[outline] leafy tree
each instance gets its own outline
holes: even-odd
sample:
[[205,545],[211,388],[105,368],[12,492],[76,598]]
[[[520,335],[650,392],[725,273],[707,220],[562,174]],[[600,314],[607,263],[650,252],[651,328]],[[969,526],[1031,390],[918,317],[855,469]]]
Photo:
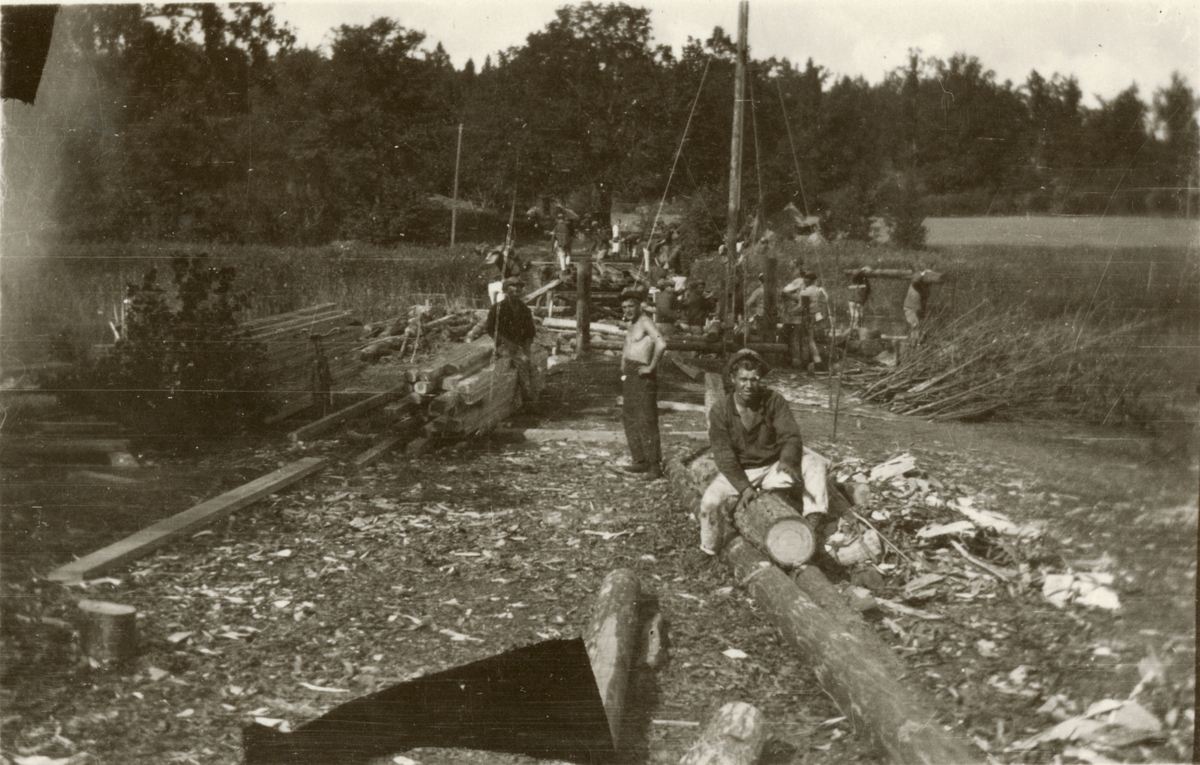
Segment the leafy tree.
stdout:
[[1200,171],[1200,129],[1195,115],[1200,104],[1190,86],[1178,72],[1173,72],[1170,85],[1157,91],[1153,99],[1154,113],[1158,128],[1163,134],[1163,156],[1160,174],[1164,185],[1189,190],[1172,192],[1177,210],[1191,209],[1184,195],[1191,195],[1190,188],[1197,186],[1197,176]]

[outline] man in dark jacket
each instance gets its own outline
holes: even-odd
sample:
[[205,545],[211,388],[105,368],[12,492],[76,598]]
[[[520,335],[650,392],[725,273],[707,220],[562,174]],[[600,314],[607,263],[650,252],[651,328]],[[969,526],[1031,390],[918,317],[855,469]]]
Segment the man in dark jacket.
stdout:
[[533,373],[531,355],[531,346],[536,333],[536,328],[531,310],[520,297],[521,281],[518,277],[509,277],[503,281],[504,294],[502,299],[491,305],[485,318],[471,329],[465,338],[468,342],[473,341],[485,332],[495,340],[496,356],[512,358],[523,400],[528,403],[535,400],[537,391],[533,387]]
[[826,462],[816,454],[804,455],[800,431],[787,402],[779,393],[763,386],[762,379],[770,368],[755,351],[744,349],[731,356],[727,372],[733,391],[714,404],[709,413],[709,436],[714,460],[720,472],[706,490],[700,505],[701,550],[710,556],[718,553],[729,532],[731,511],[753,500],[760,491],[786,491],[798,486],[803,489],[803,513],[806,517],[827,512]]

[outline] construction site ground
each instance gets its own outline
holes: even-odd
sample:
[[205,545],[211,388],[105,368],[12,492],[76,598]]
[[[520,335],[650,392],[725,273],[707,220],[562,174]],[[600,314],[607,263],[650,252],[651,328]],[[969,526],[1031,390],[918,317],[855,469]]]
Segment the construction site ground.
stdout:
[[[616,469],[627,456],[623,440],[530,442],[492,436],[461,441],[413,458],[398,449],[359,471],[348,462],[386,432],[363,419],[321,440],[295,447],[278,438],[140,444],[141,468],[123,474],[134,482],[107,482],[79,466],[5,467],[2,503],[2,752],[12,762],[35,756],[61,760],[85,751],[100,763],[227,763],[240,761],[240,727],[258,717],[294,728],[354,696],[551,637],[580,635],[601,580],[615,567],[634,569],[669,623],[667,662],[635,682],[635,739],[625,762],[677,763],[713,712],[728,701],[745,700],[762,710],[773,732],[764,763],[877,762],[878,757],[818,686],[814,676],[720,563],[697,556],[698,525],[666,480],[648,482]],[[905,452],[928,477],[1018,522],[1041,522],[1044,532],[1031,559],[1049,571],[1110,571],[1122,606],[1117,612],[1048,603],[1037,584],[984,580],[965,593],[942,590],[911,605],[940,619],[868,612],[867,618],[910,668],[903,680],[935,699],[943,721],[1003,762],[1050,762],[1063,747],[1012,751],[1011,746],[1104,699],[1126,699],[1140,682],[1139,702],[1162,722],[1164,730],[1107,754],[1125,761],[1185,761],[1193,759],[1197,465],[1170,459],[1137,435],[1056,424],[958,424],[897,417],[843,397],[835,442],[826,378],[780,369],[768,379],[791,399],[807,443],[839,464],[872,466]],[[307,480],[84,587],[55,585],[42,578],[53,567],[310,454],[331,456],[335,463]],[[561,366],[536,413],[520,416],[511,427],[620,431],[618,360],[602,356]],[[59,620],[71,624],[78,597],[117,601],[139,610],[140,655],[134,666],[120,671],[91,667]],[[703,413],[666,411],[660,417],[666,456],[693,453],[704,441],[671,434],[704,431]],[[418,749],[400,754],[421,763],[530,761],[514,755]],[[659,399],[702,404],[704,387],[666,364]],[[913,500],[884,492],[876,500],[883,510]],[[885,578],[881,597],[898,599],[901,587]],[[715,359],[690,361],[715,371]],[[916,541],[896,538],[903,551]]]

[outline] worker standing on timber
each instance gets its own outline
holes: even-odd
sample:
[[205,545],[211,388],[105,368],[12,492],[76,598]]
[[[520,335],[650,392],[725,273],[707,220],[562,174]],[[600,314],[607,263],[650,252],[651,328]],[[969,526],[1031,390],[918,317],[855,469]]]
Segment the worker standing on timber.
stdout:
[[709,412],[709,436],[714,460],[720,472],[705,491],[700,504],[700,550],[707,555],[717,555],[730,534],[732,512],[753,500],[760,491],[793,491],[798,486],[801,490],[802,515],[814,525],[828,510],[826,462],[818,455],[804,455],[800,430],[784,397],[761,383],[770,368],[758,353],[744,348],[733,355],[728,366],[727,379],[733,390],[713,405]]
[[656,371],[666,349],[666,342],[655,323],[643,310],[644,292],[638,288],[630,288],[622,291],[622,305],[623,319],[629,323],[621,360],[623,388],[623,422],[632,463],[622,467],[626,472],[645,475],[652,480],[662,478],[661,449],[657,409],[657,378]]
[[571,250],[574,237],[573,221],[568,218],[564,212],[560,210],[556,216],[556,223],[552,233],[552,245],[560,267],[560,272],[565,272],[570,263]]
[[485,265],[491,266],[496,269],[495,279],[488,283],[489,304],[493,304],[503,299],[503,283],[505,279],[519,276],[522,271],[522,265],[518,257],[512,250],[511,246],[496,247],[489,251],[485,257]]
[[512,359],[522,400],[526,404],[535,402],[539,391],[535,388],[531,353],[533,340],[536,334],[536,328],[531,310],[520,297],[521,281],[516,277],[509,277],[503,281],[504,299],[498,301],[489,308],[487,316],[470,330],[465,338],[468,343],[486,333],[494,339],[496,356]]
[[914,343],[919,342],[921,338],[922,322],[926,316],[933,279],[929,270],[923,270],[913,275],[904,302],[904,309],[905,317],[910,327],[909,337]]
[[848,302],[850,329],[859,329],[865,305],[870,295],[871,289],[867,277],[867,269],[860,269],[853,274],[848,290]]
[[822,361],[819,348],[821,342],[828,342],[830,323],[828,294],[820,283],[819,274],[810,271],[804,275],[805,285],[800,292],[800,301],[806,315],[806,340],[813,364],[820,364]]

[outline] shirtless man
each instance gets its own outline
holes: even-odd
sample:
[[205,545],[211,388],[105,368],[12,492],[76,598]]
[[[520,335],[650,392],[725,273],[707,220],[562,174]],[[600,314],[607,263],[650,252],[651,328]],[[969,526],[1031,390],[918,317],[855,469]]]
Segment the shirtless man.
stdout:
[[643,311],[644,292],[637,288],[629,288],[622,292],[623,319],[630,323],[626,336],[621,362],[623,386],[623,422],[631,457],[631,464],[622,467],[626,472],[644,474],[651,480],[662,478],[661,451],[657,412],[657,384],[656,371],[666,349],[666,342],[652,318]]

